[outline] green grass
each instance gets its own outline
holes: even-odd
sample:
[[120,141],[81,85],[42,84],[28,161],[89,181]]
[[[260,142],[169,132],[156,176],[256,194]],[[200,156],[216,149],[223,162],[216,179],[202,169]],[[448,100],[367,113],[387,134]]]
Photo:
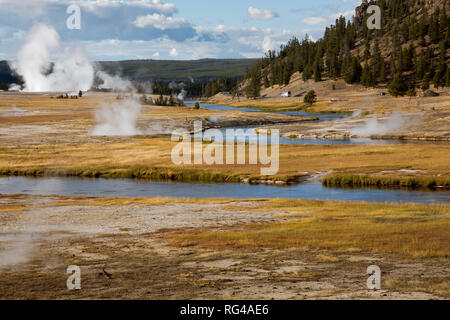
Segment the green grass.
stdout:
[[322,183],[324,186],[335,187],[363,187],[367,186],[386,187],[420,188],[450,187],[450,180],[447,178],[414,176],[379,176],[355,174],[346,174],[336,173],[334,174],[329,174],[322,179]]
[[39,168],[15,169],[0,169],[0,176],[15,176],[38,177],[50,176],[57,177],[76,177],[99,178],[111,178],[134,179],[145,179],[157,181],[199,182],[234,183],[242,181],[239,175],[209,172],[189,170],[182,171],[157,168],[142,168],[136,167],[134,168],[109,168],[87,169],[61,169]]
[[249,184],[257,184],[261,181],[281,181],[290,184],[298,182],[303,176],[301,175],[280,175],[271,177],[242,174],[224,173],[190,170],[178,170],[163,168],[130,167],[132,168],[97,168],[93,169],[89,168],[69,169],[35,168],[18,169],[10,168],[0,168],[0,176],[14,176],[37,177],[73,177],[96,178],[143,179],[155,181],[197,182],[208,183],[240,183],[244,178],[248,178]]

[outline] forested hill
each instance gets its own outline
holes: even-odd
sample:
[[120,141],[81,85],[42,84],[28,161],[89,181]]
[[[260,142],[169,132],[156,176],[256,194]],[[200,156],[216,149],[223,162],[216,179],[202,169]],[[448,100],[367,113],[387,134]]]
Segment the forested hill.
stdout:
[[[228,78],[236,80],[241,78],[247,68],[252,67],[259,59],[203,59],[201,60],[188,60],[184,61],[168,60],[136,60],[109,62],[95,62],[105,71],[113,75],[119,75],[134,82],[159,82],[182,81],[189,82],[189,80],[202,81],[208,81],[212,79],[223,78]],[[10,84],[20,82],[20,78],[11,71],[7,61],[0,61],[0,89],[7,90]]]
[[[344,78],[347,83],[359,83],[368,87],[387,83],[391,94],[396,95],[410,94],[415,95],[416,88],[427,88],[432,84],[437,87],[450,86],[449,18],[450,0],[378,0],[368,2],[364,1],[362,5],[356,8],[354,18],[349,22],[343,17],[336,20],[335,24],[326,29],[322,38],[315,42],[306,39],[301,41],[293,38],[277,52],[271,51],[252,68],[247,71],[240,88],[245,90],[248,96],[258,96],[261,86],[268,87],[275,84],[284,85],[289,83],[292,75],[296,72],[301,72],[303,80],[312,79],[317,82],[327,78],[335,79]],[[367,25],[367,9],[372,3],[381,7],[382,29],[368,30]]]
[[256,59],[202,59],[200,60],[188,60],[184,61],[174,60],[136,60],[113,62],[98,62],[102,69],[111,74],[118,74],[125,78],[129,79],[136,82],[163,81],[184,81],[191,78],[197,81],[202,81],[225,77],[234,78],[241,78],[246,69],[253,66],[258,60]]

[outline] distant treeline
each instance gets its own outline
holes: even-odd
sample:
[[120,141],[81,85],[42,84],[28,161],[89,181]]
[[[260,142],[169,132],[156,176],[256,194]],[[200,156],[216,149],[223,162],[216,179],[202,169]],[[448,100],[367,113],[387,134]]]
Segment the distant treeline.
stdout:
[[200,60],[188,60],[184,61],[174,60],[133,60],[127,61],[105,62],[107,61],[97,63],[102,70],[112,75],[119,75],[134,82],[144,83],[147,82],[168,82],[172,81],[179,82],[185,82],[195,80],[195,82],[206,82],[212,79],[216,79],[225,77],[236,78],[242,77],[246,68],[253,66],[259,59],[202,59]]
[[[210,97],[220,92],[231,92],[237,84],[240,79],[239,78],[235,78],[223,77],[225,78],[214,79],[210,81],[186,82],[175,83],[173,82],[169,83],[165,82],[156,82],[152,83],[152,93],[165,95],[176,96],[184,91],[185,97]],[[137,89],[138,87],[138,92],[143,93],[148,93],[142,85],[136,84]]]

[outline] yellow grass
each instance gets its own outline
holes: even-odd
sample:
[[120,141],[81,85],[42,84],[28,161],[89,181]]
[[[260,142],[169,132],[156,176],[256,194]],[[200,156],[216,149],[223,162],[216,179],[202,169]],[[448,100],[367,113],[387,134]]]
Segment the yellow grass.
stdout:
[[279,222],[233,227],[224,230],[202,231],[197,233],[181,232],[176,234],[172,240],[172,245],[197,245],[211,247],[233,247],[237,248],[248,247],[267,247],[271,248],[308,247],[339,251],[358,250],[404,255],[411,258],[448,258],[450,254],[450,238],[448,232],[450,225],[450,205],[423,205],[413,204],[403,205],[333,202],[297,200],[270,200],[260,207],[253,210],[278,210],[286,213],[278,218]]
[[449,277],[441,277],[437,276],[435,277],[425,277],[427,278],[419,277],[405,277],[389,279],[383,282],[383,288],[389,289],[401,292],[425,292],[439,296],[449,299],[450,297],[450,281]]
[[199,199],[167,198],[112,198],[78,197],[59,197],[55,197],[58,201],[52,203],[52,206],[106,206],[124,206],[136,204],[149,205],[158,205],[173,204],[177,203],[182,204],[206,204],[210,203],[223,204],[227,204],[235,201],[236,200],[218,199]]
[[25,207],[26,206],[21,205],[9,204],[2,204],[0,208],[0,213],[13,213],[20,212],[24,211]]
[[[132,138],[122,142],[106,142],[88,143],[76,145],[65,144],[30,146],[6,146],[0,147],[0,171],[4,173],[9,170],[30,171],[31,176],[33,169],[38,168],[60,170],[64,175],[64,170],[77,170],[90,172],[87,176],[97,175],[106,176],[116,176],[127,170],[136,171],[143,170],[172,171],[176,173],[186,171],[221,174],[227,176],[238,176],[245,177],[260,176],[261,165],[174,165],[171,160],[171,150],[176,145],[167,138]],[[382,172],[382,176],[408,176],[408,174],[397,171],[402,169],[419,170],[412,176],[435,177],[440,174],[439,179],[448,179],[450,175],[450,146],[444,145],[409,145],[336,146],[306,145],[284,145],[280,147],[280,165],[279,172],[275,177],[285,181],[288,177],[301,175],[305,173],[314,174],[318,172],[326,172],[333,171],[341,173],[376,174]]]

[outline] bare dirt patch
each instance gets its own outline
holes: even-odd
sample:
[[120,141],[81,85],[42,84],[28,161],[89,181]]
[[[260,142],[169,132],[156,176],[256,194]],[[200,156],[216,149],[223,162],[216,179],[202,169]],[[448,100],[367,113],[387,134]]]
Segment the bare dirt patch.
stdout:
[[[400,256],[360,251],[325,250],[307,246],[284,248],[220,248],[197,246],[168,246],[173,233],[190,231],[201,232],[212,227],[225,229],[249,223],[269,223],[281,212],[260,202],[246,201],[199,203],[184,203],[180,201],[160,200],[145,205],[142,200],[119,206],[72,199],[60,197],[4,197],[0,199],[5,203],[24,206],[24,210],[17,212],[1,212],[2,216],[16,216],[1,221],[0,251],[5,252],[6,247],[26,245],[31,248],[28,252],[15,251],[25,259],[0,266],[0,298],[17,299],[269,299],[438,299],[448,296],[448,291],[437,280],[448,281],[448,262],[441,259],[420,259],[410,260]],[[371,292],[366,289],[366,267],[371,264],[379,264],[382,270],[383,291]],[[69,291],[66,287],[66,268],[71,264],[80,265],[82,272],[82,291]]]

